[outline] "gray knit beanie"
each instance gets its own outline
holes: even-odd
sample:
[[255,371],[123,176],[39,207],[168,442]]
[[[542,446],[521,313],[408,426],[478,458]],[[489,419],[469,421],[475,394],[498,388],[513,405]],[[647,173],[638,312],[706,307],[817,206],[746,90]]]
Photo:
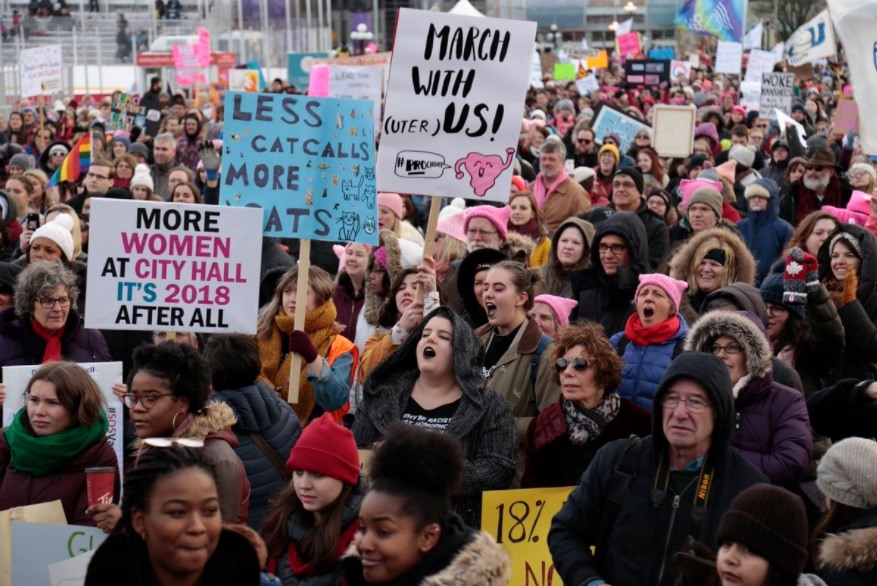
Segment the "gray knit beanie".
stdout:
[[723,197],[721,193],[710,187],[700,187],[693,192],[687,204],[689,209],[694,203],[701,203],[711,208],[714,212],[719,220],[722,218],[723,204]]
[[854,508],[867,509],[877,506],[877,441],[852,436],[831,446],[820,461],[817,472],[817,486],[831,500]]
[[17,166],[21,168],[26,171],[33,168],[33,159],[28,155],[23,153],[19,153],[12,156],[9,161],[9,166]]

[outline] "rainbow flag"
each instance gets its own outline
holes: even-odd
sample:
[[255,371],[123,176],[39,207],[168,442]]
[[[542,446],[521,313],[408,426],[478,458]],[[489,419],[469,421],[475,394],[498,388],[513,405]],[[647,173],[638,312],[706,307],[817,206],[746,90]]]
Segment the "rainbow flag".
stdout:
[[713,35],[724,41],[743,42],[746,5],[746,0],[687,0],[677,14],[675,24],[683,29],[700,34]]
[[63,181],[77,181],[81,175],[87,172],[90,166],[91,158],[91,133],[87,132],[76,144],[68,154],[55,172],[47,185],[47,188],[53,187]]

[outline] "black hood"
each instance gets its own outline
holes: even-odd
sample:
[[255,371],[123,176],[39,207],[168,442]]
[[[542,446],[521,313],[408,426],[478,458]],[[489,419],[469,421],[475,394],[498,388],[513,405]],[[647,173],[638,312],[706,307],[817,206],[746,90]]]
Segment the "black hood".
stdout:
[[768,318],[765,304],[759,289],[750,284],[746,283],[738,282],[723,287],[707,295],[704,304],[705,312],[710,310],[713,303],[717,301],[729,302],[739,311],[746,311],[756,316],[766,328]]
[[842,232],[851,235],[859,244],[861,251],[861,265],[858,274],[859,281],[857,292],[857,298],[864,303],[874,290],[877,285],[877,241],[874,236],[863,227],[853,224],[846,224],[840,223],[831,233],[819,249],[817,257],[819,267],[818,272],[820,282],[830,275],[830,246],[835,237]]
[[652,435],[655,446],[654,454],[657,462],[665,452],[668,446],[663,430],[662,412],[659,406],[663,397],[667,394],[670,385],[675,379],[686,378],[694,380],[704,387],[713,405],[715,414],[715,423],[710,451],[712,461],[718,466],[726,455],[729,448],[735,412],[732,385],[728,368],[721,359],[711,354],[702,352],[686,351],[679,355],[670,365],[665,372],[654,396],[655,412]]
[[632,272],[633,282],[637,279],[639,274],[645,274],[649,272],[648,259],[648,239],[646,229],[642,221],[636,213],[628,212],[615,212],[599,225],[591,246],[591,265],[597,267],[600,274],[604,276],[599,254],[599,243],[606,234],[614,234],[624,239],[627,244],[630,255],[630,266],[619,270],[619,278],[623,270]]
[[425,316],[416,329],[410,333],[405,341],[397,350],[377,366],[368,377],[364,390],[366,396],[372,393],[381,393],[380,389],[384,384],[396,389],[401,384],[413,383],[419,375],[416,352],[423,330],[433,317],[444,317],[451,321],[453,328],[452,348],[453,350],[455,378],[463,393],[480,404],[481,389],[485,386],[482,370],[484,351],[483,347],[470,325],[446,306],[440,306]]
[[481,267],[488,265],[493,266],[509,258],[503,252],[492,249],[480,249],[467,254],[461,261],[457,273],[457,289],[462,304],[475,327],[479,327],[488,321],[485,312],[478,303],[473,290],[475,276]]
[[50,169],[48,165],[49,154],[52,148],[56,146],[62,146],[66,148],[68,153],[68,155],[72,148],[68,142],[61,140],[56,140],[49,144],[40,155],[38,161],[37,161],[39,168],[48,174],[50,179],[55,170]]

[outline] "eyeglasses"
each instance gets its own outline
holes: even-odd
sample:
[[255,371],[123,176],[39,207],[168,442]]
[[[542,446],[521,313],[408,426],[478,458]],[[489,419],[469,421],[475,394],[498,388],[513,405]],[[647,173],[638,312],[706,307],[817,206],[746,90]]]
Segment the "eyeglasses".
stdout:
[[47,309],[52,309],[55,305],[57,303],[59,307],[63,309],[69,307],[71,304],[71,299],[67,297],[55,299],[49,298],[42,298],[38,300],[42,308]]
[[821,171],[828,168],[827,166],[815,165],[804,165],[804,170],[809,171],[816,170]]
[[713,405],[698,397],[693,397],[686,399],[684,399],[676,395],[667,395],[662,402],[662,407],[667,410],[674,410],[678,407],[680,403],[684,404],[687,412],[694,413],[698,413],[702,412]]
[[497,231],[489,231],[474,229],[469,229],[466,233],[467,237],[470,238],[478,237],[485,238],[498,233]]
[[583,372],[590,367],[589,361],[584,358],[578,357],[571,360],[561,358],[557,360],[554,366],[555,371],[560,374],[566,371],[567,367],[571,365],[576,372]]
[[137,405],[138,401],[142,405],[144,409],[151,409],[155,404],[159,398],[173,395],[173,393],[163,393],[165,394],[154,393],[139,395],[129,393],[124,396],[124,403],[129,409],[133,409]]
[[67,155],[67,152],[62,150],[58,150],[60,151],[50,151],[50,156],[55,157],[63,157]]
[[766,304],[766,310],[767,314],[772,317],[776,317],[785,314],[783,313],[788,313],[788,309],[782,306],[770,304]]
[[620,244],[605,244],[601,243],[598,247],[599,254],[603,254],[610,253],[615,256],[622,254],[627,248],[627,246]]
[[636,184],[632,182],[628,181],[623,182],[613,182],[612,186],[614,190],[615,189],[632,189],[636,188]]
[[96,174],[92,172],[88,172],[86,177],[105,180],[109,180],[109,176],[104,176]]
[[592,139],[588,139],[578,138],[577,141],[578,143],[583,144],[590,144],[594,141]]
[[710,348],[710,352],[714,355],[718,355],[722,352],[725,352],[726,355],[736,355],[742,353],[742,348],[737,344],[732,343],[725,346],[715,344]]

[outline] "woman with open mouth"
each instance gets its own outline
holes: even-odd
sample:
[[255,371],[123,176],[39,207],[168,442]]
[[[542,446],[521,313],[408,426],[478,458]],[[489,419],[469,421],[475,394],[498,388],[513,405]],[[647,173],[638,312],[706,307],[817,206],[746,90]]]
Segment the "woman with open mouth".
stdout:
[[482,374],[483,350],[475,334],[465,321],[444,305],[427,314],[396,351],[373,370],[364,385],[363,396],[352,429],[359,449],[372,449],[386,438],[392,423],[398,422],[450,434],[463,444],[466,460],[462,492],[453,502],[455,509],[471,527],[480,526],[481,493],[486,490],[500,490],[508,487],[514,475],[516,445],[514,424],[507,401],[486,386]]
[[679,306],[687,285],[684,281],[680,281],[659,273],[639,275],[639,283],[634,300],[636,311],[628,319],[624,331],[614,335],[610,341],[624,363],[622,380],[618,391],[621,396],[629,399],[650,412],[653,410],[653,398],[665,370],[681,351],[688,331],[688,326],[684,318],[679,312]]
[[695,234],[678,252],[670,261],[670,276],[688,282],[687,299],[696,314],[702,314],[705,310],[705,300],[709,294],[729,284],[743,282],[754,286],[756,265],[752,254],[738,235],[726,228],[713,228]]
[[504,261],[491,268],[486,277],[483,292],[483,299],[489,323],[476,330],[485,351],[483,369],[487,385],[506,399],[510,405],[516,424],[519,445],[522,445],[530,421],[535,415],[555,402],[559,393],[557,383],[552,380],[550,372],[551,338],[544,334],[536,321],[528,318],[527,314],[534,306],[534,287],[540,278],[536,272],[515,261]]

